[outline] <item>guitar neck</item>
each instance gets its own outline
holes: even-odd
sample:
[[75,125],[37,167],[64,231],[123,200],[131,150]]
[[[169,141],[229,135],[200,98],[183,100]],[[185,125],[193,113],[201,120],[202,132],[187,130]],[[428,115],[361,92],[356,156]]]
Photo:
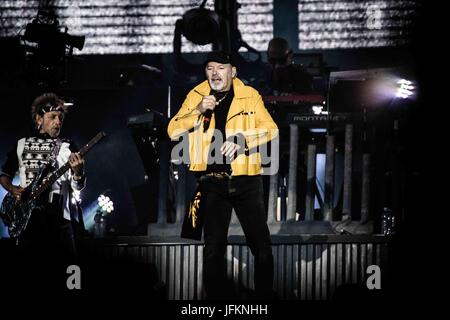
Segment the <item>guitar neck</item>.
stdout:
[[39,196],[48,188],[60,178],[70,167],[70,166],[69,162],[66,162],[66,163],[54,172],[48,177],[46,179],[44,183],[42,183],[31,195],[31,199],[35,199]]
[[[70,167],[69,161],[55,171],[48,177],[46,178],[45,182],[40,185],[31,195],[31,199],[36,199],[40,195],[48,188],[60,178]],[[79,151],[80,155],[83,156],[101,139],[105,136],[105,132],[100,132],[83,147]]]

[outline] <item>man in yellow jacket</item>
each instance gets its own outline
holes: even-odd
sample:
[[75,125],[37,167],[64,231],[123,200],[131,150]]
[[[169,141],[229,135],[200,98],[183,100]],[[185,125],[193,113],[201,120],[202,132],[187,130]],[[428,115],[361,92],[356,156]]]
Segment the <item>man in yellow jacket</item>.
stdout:
[[208,53],[205,63],[206,80],[189,92],[179,111],[171,120],[168,127],[168,133],[172,140],[177,140],[182,136],[189,141],[188,148],[190,170],[194,172],[199,182],[202,199],[204,241],[205,245],[203,253],[203,275],[205,290],[208,299],[217,299],[226,298],[224,290],[226,265],[224,257],[227,244],[227,238],[232,209],[234,208],[243,229],[248,244],[255,259],[255,289],[259,298],[270,298],[272,294],[273,278],[273,260],[269,230],[267,224],[263,196],[261,153],[258,149],[278,135],[277,127],[264,105],[261,97],[256,90],[246,85],[236,77],[236,68],[232,63],[229,55],[221,51]]

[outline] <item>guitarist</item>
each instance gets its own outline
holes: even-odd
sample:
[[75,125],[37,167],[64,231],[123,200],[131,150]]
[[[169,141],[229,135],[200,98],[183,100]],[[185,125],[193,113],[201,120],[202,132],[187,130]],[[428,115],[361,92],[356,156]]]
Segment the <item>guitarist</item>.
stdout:
[[[62,270],[62,265],[73,264],[76,257],[74,238],[73,223],[76,218],[70,211],[71,205],[70,196],[74,190],[79,191],[83,189],[85,185],[84,160],[79,153],[74,152],[74,147],[68,140],[58,139],[67,109],[63,100],[53,93],[45,93],[35,99],[31,107],[31,114],[35,129],[34,135],[20,139],[8,155],[0,171],[0,184],[19,200],[25,187],[32,182],[42,167],[46,166],[50,157],[54,156],[56,169],[68,161],[71,168],[52,185],[47,193],[43,193],[38,200],[42,205],[43,210],[35,210],[31,215],[27,227],[20,236],[19,242],[20,258],[27,259],[26,264],[32,263],[42,265],[42,261],[50,262],[42,271],[54,270],[61,275],[66,269]],[[12,180],[18,171],[20,179],[20,186],[13,185]],[[65,285],[65,280],[57,285]],[[52,269],[57,266],[61,267],[57,270]],[[37,275],[35,279],[43,276]]]

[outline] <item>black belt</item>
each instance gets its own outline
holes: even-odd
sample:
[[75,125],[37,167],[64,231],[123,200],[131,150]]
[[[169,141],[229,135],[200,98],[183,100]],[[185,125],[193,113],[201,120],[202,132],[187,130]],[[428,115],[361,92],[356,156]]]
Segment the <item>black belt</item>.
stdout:
[[212,177],[220,179],[230,179],[232,175],[227,172],[211,172],[209,173],[208,173],[204,176]]
[[200,182],[201,181],[202,181],[210,179],[223,180],[230,180],[232,177],[230,173],[226,172],[208,172],[210,173],[203,174],[198,177]]

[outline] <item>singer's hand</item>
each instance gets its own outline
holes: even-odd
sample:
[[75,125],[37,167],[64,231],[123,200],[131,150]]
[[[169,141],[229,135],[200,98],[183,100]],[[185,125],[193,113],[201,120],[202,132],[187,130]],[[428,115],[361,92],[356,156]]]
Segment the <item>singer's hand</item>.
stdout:
[[213,111],[216,105],[216,100],[215,96],[211,95],[207,96],[204,96],[201,102],[198,104],[197,108],[202,114],[207,110],[209,109]]
[[221,150],[221,154],[227,156],[225,157],[230,157],[231,161],[236,152],[242,147],[239,145],[229,141],[225,141],[220,150]]

